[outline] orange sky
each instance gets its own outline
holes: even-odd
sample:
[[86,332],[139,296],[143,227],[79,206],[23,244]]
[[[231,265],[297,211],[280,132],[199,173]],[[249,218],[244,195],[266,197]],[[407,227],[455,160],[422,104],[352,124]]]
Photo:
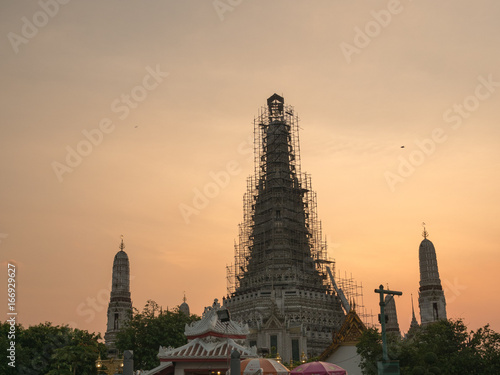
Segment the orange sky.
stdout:
[[[0,245],[2,282],[6,283],[6,262],[17,263],[17,315],[24,326],[49,321],[104,333],[113,257],[123,233],[131,265],[133,305],[141,309],[149,298],[166,308],[181,304],[184,291],[194,314],[226,293],[225,265],[232,263],[247,176],[254,171],[250,151],[254,117],[272,93],[282,94],[300,116],[302,170],[310,173],[318,198],[318,211],[336,268],[364,285],[365,306],[377,313],[379,297],[372,291],[381,283],[404,293],[396,301],[401,329],[407,331],[411,317],[411,293],[418,307],[418,249],[424,220],[436,249],[449,318],[462,318],[473,330],[488,323],[500,332],[498,271],[499,265],[499,148],[500,53],[498,46],[500,3],[493,1],[357,1],[246,1],[217,10],[212,1],[112,1],[59,2],[47,0],[43,2],[19,1],[0,4],[2,99],[0,139]],[[196,192],[212,187],[213,176],[231,168],[230,181],[186,222],[179,207],[192,206]],[[5,286],[0,294],[6,310]]]

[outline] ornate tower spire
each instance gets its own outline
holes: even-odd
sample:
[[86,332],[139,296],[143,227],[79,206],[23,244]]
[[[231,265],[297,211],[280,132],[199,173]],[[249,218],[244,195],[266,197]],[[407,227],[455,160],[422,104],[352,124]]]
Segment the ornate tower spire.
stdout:
[[185,292],[184,293],[183,302],[179,307],[179,311],[183,313],[187,316],[190,316],[190,310],[189,306],[186,301],[188,301],[187,300]]
[[254,120],[255,154],[255,174],[249,178],[247,192],[244,197],[244,221],[240,226],[240,236],[235,248],[235,268],[230,268],[228,274],[231,285],[228,289],[229,297],[223,301],[235,319],[248,323],[252,332],[248,339],[251,345],[269,348],[282,356],[284,361],[300,361],[300,352],[306,352],[309,358],[319,355],[331,342],[331,336],[324,333],[339,329],[345,317],[340,301],[327,281],[326,265],[334,266],[327,258],[326,246],[321,234],[321,224],[317,218],[315,194],[311,188],[310,177],[300,172],[298,120],[293,107],[286,105],[283,97],[274,93],[267,101],[267,105]]
[[130,290],[130,269],[128,255],[124,252],[125,244],[121,235],[121,242],[119,247],[120,251],[115,255],[113,264],[112,279],[112,287],[110,295],[110,300],[107,313],[107,329],[104,337],[106,345],[111,356],[116,355],[115,347],[116,335],[128,320],[130,319],[132,311],[132,306]]
[[447,319],[446,312],[446,302],[439,275],[437,260],[436,251],[432,242],[427,239],[428,233],[424,228],[423,235],[424,239],[421,243],[419,249],[420,286],[419,291],[419,304],[421,320],[421,324],[424,325],[442,319]]
[[410,329],[418,327],[419,325],[415,315],[413,300],[413,296],[411,294],[412,311],[412,319],[410,325]]

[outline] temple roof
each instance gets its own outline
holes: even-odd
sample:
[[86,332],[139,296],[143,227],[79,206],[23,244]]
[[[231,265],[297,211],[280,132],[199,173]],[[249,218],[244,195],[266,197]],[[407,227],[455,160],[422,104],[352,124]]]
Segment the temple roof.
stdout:
[[350,345],[358,342],[363,332],[367,329],[365,325],[361,320],[353,308],[347,315],[343,324],[339,331],[334,335],[332,344],[319,356],[319,361],[324,361],[328,359],[341,345]]
[[210,307],[206,307],[201,320],[193,322],[190,325],[186,324],[185,329],[185,334],[189,340],[191,339],[210,336],[221,337],[225,337],[239,339],[245,339],[249,331],[248,325],[243,325],[231,320],[222,323],[216,312],[227,309],[222,308],[217,299],[215,299],[213,305]]
[[248,325],[243,325],[230,320],[222,322],[218,313],[227,313],[226,309],[221,307],[216,298],[212,306],[206,307],[201,319],[190,324],[186,324],[185,334],[190,342],[178,348],[168,347],[160,347],[158,356],[161,361],[186,362],[227,361],[234,349],[240,353],[241,358],[250,358],[257,357],[257,348],[244,346],[244,341],[249,332]]
[[168,361],[168,360],[176,362],[181,361],[191,361],[211,359],[212,360],[227,360],[233,350],[237,350],[242,358],[253,357],[257,357],[257,348],[255,347],[249,348],[238,344],[232,339],[208,341],[201,338],[196,338],[185,345],[178,348],[170,348],[160,347],[158,357],[163,361]]

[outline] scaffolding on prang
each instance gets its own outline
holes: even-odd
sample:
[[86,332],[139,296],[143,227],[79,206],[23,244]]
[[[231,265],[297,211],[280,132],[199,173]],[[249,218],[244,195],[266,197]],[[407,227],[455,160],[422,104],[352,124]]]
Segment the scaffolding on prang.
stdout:
[[[279,246],[297,246],[297,241],[307,249],[308,261],[312,259],[317,274],[303,273],[307,279],[321,276],[324,292],[329,293],[338,293],[343,300],[344,309],[354,308],[361,320],[368,326],[373,325],[373,315],[366,310],[363,299],[363,287],[345,273],[344,278],[336,269],[335,261],[328,257],[327,245],[322,234],[322,226],[317,213],[317,197],[312,188],[310,175],[301,172],[299,133],[299,119],[292,106],[285,105],[282,97],[274,94],[268,101],[268,106],[260,108],[258,116],[254,120],[254,174],[247,179],[247,188],[243,198],[243,219],[238,228],[238,237],[234,245],[234,263],[226,267],[227,275],[227,292],[229,296],[241,290],[255,290],[262,286],[263,280],[289,280],[299,276],[287,274],[287,269],[300,269],[300,262],[304,262],[304,253],[292,251],[286,267],[281,266],[270,271],[269,262],[254,262],[249,271],[249,263],[257,257],[263,258],[271,245],[279,255]],[[286,207],[288,225],[295,225],[296,231],[304,237],[295,236],[295,232],[282,230],[281,218],[277,216],[271,218],[262,214],[266,210],[276,210],[276,215],[281,214],[275,207]],[[300,194],[299,202],[287,199],[287,194]],[[256,205],[259,205],[259,215],[256,216]],[[286,188],[274,188],[285,186],[282,180],[287,182]],[[302,278],[302,285],[316,285],[304,283]]]
[[[301,172],[298,116],[294,112],[294,107],[284,104],[279,111],[274,111],[272,107],[264,107],[260,109],[259,114],[254,120],[254,175],[247,178],[247,189],[243,199],[243,220],[239,225],[239,231],[238,238],[234,245],[235,251],[234,264],[226,267],[227,275],[227,291],[229,295],[235,292],[240,285],[240,281],[246,273],[249,259],[252,255],[251,251],[254,244],[252,236],[254,225],[255,203],[259,193],[268,179],[268,168],[266,156],[270,149],[276,150],[281,145],[273,145],[273,137],[269,136],[266,130],[270,123],[274,121],[284,122],[289,130],[288,147],[286,158],[293,187],[300,189],[303,195],[303,208],[310,252],[318,271],[323,279],[323,283],[330,293],[333,289],[328,281],[326,269],[328,265],[334,268],[334,262],[328,258],[326,241],[322,238],[322,231],[321,222],[318,218],[317,211],[316,193],[312,189],[311,179],[310,175]],[[274,199],[284,199],[277,193]]]
[[356,313],[367,327],[370,327],[374,325],[373,319],[374,315],[365,308],[364,304],[363,291],[363,287],[362,283],[358,284],[356,280],[352,277],[351,273],[349,277],[345,271],[343,278],[340,272],[335,272],[334,275],[336,283],[338,288],[342,290],[346,298],[349,302],[350,307],[355,309]]

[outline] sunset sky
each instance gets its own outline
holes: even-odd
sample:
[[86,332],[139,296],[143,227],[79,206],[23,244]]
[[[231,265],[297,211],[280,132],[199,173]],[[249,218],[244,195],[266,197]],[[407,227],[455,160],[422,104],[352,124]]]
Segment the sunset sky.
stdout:
[[7,262],[17,264],[17,317],[24,327],[46,321],[104,333],[113,259],[123,235],[131,265],[133,306],[141,309],[149,298],[166,308],[179,306],[185,293],[192,312],[201,315],[204,307],[226,295],[226,268],[233,260],[247,178],[253,171],[253,118],[274,92],[283,96],[299,115],[302,170],[311,174],[330,257],[335,258],[337,271],[352,277],[364,287],[364,304],[377,315],[379,296],[373,292],[380,284],[404,292],[396,301],[401,330],[407,332],[411,318],[411,293],[418,317],[418,251],[424,221],[436,249],[449,318],[462,318],[471,330],[487,324],[500,333],[500,146],[500,2],[492,0],[297,1],[293,0],[122,1],[16,0],[0,4],[1,55],[0,208],[1,299],[6,320]]

